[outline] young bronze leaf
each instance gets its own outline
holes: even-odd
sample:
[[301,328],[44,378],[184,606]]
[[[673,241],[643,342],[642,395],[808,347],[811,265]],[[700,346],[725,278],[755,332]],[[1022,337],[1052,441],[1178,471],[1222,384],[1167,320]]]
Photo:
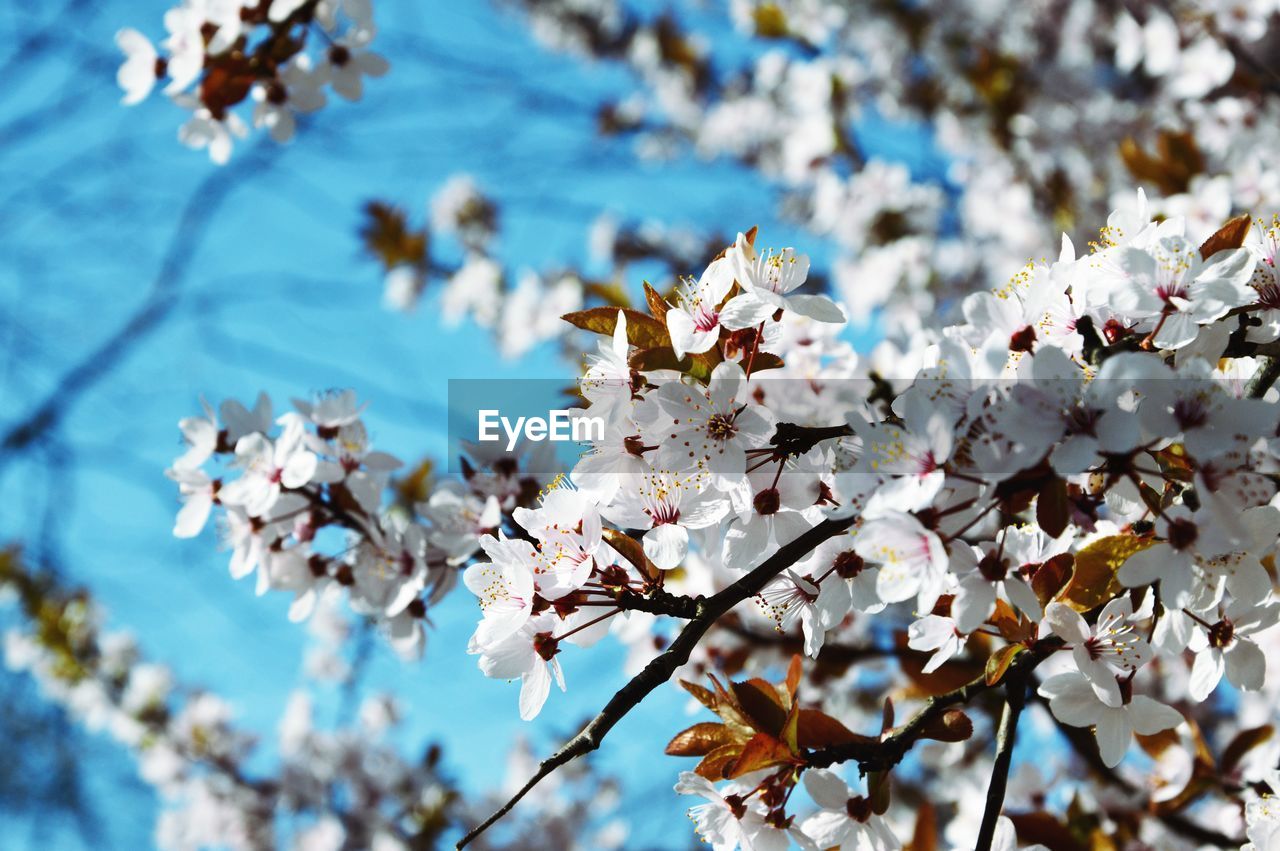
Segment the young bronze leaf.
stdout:
[[1009,813],[1009,817],[1014,824],[1018,838],[1023,841],[1040,843],[1053,851],[1088,851],[1088,847],[1081,840],[1077,839],[1067,827],[1055,817],[1046,812],[1017,813]]
[[867,786],[873,812],[881,816],[888,810],[891,799],[891,773],[887,771],[872,771],[867,774]]
[[985,670],[985,681],[988,686],[993,686],[1000,682],[1012,661],[1017,654],[1026,648],[1020,644],[1011,644],[1002,648],[988,658]]
[[1120,592],[1122,587],[1116,575],[1120,567],[1129,557],[1152,545],[1152,540],[1129,535],[1117,535],[1098,539],[1076,553],[1071,580],[1056,598],[1079,612],[1086,612],[1104,603]]
[[737,702],[756,730],[775,736],[779,734],[786,721],[786,711],[782,705],[773,686],[760,678],[748,681],[731,683],[731,688]]
[[1247,214],[1242,214],[1229,220],[1200,246],[1201,257],[1206,260],[1218,252],[1242,247],[1251,225],[1251,217]]
[[[670,337],[664,324],[645,313],[629,309],[620,309],[626,319],[628,342],[640,348],[651,348],[671,345]],[[612,307],[596,307],[563,315],[562,319],[579,328],[608,336],[613,334],[620,308]]]
[[1061,536],[1069,524],[1070,514],[1070,504],[1068,499],[1066,482],[1062,478],[1054,476],[1042,486],[1038,496],[1036,510],[1036,519],[1041,529],[1050,537],[1055,539]]
[[681,679],[678,683],[704,706],[714,712],[717,708],[717,700],[712,691],[699,684]]
[[782,368],[785,364],[782,358],[769,352],[757,351],[753,357],[749,355],[743,358],[743,366],[750,362],[753,375],[765,370]]
[[919,806],[910,846],[911,851],[937,851],[938,847],[937,841],[938,823],[936,809],[929,801],[925,800]]
[[726,771],[737,758],[742,751],[743,745],[734,743],[722,746],[708,753],[694,769],[696,774],[714,782],[726,779]]
[[726,725],[712,722],[702,722],[693,725],[672,738],[665,748],[665,754],[673,756],[705,756],[718,747],[737,742],[733,733]]
[[761,732],[752,737],[743,748],[737,759],[730,765],[726,767],[725,776],[730,779],[758,770],[788,763],[794,761],[795,756],[785,744],[769,734]]
[[648,558],[645,554],[641,543],[620,530],[605,528],[602,533],[605,540],[646,578],[652,580],[657,579],[661,572]]
[[813,749],[848,744],[855,742],[874,742],[875,738],[854,733],[838,720],[818,710],[810,709],[800,709],[798,717],[798,744],[800,748]]
[[802,657],[798,654],[793,654],[789,664],[785,681],[786,693],[793,701],[798,689],[802,674]]
[[1062,553],[1052,557],[1035,569],[1030,582],[1031,587],[1042,607],[1048,604],[1062,589],[1070,578],[1075,557],[1070,553]]
[[628,360],[629,366],[637,371],[648,372],[656,370],[671,370],[685,373],[700,381],[707,381],[719,360],[717,351],[713,349],[706,353],[688,354],[683,358],[676,358],[674,351],[668,345],[637,350],[631,354]]
[[644,281],[643,284],[646,301],[650,314],[660,322],[665,322],[665,317],[668,311],[669,307],[658,292],[648,281]]
[[1274,733],[1274,727],[1269,724],[1243,730],[1234,737],[1224,750],[1221,759],[1222,768],[1224,772],[1230,772],[1234,770],[1242,758],[1251,750],[1263,744],[1271,739]]

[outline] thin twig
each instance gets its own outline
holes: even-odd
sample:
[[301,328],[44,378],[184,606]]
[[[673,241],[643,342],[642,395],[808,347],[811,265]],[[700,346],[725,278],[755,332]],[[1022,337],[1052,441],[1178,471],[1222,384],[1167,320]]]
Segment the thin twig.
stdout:
[[1258,399],[1262,398],[1280,376],[1280,356],[1262,356],[1259,368],[1246,387],[1246,394],[1248,398]]
[[733,584],[699,603],[697,612],[668,648],[619,690],[585,728],[551,756],[542,761],[531,779],[491,816],[463,837],[456,847],[462,849],[500,819],[543,779],[563,765],[598,748],[609,731],[650,693],[668,680],[690,657],[694,649],[713,623],[741,602],[755,595],[776,576],[826,540],[844,532],[857,520],[856,516],[837,520],[826,520],[780,548],[774,555]]
[[1060,639],[1050,638],[1038,642],[1036,646],[1018,654],[1010,665],[1001,681],[988,685],[984,674],[952,691],[930,697],[908,721],[879,740],[860,740],[815,750],[805,757],[808,767],[824,768],[834,764],[855,760],[863,772],[888,770],[901,761],[919,739],[925,738],[935,724],[941,720],[946,710],[956,705],[969,703],[973,698],[1006,682],[1026,679],[1034,668],[1064,645]]
[[997,822],[1002,810],[1016,737],[1016,726],[1026,700],[1026,679],[1025,674],[1007,679],[1006,683],[1006,698],[997,733],[997,751],[988,788],[985,807],[974,851],[990,851]]

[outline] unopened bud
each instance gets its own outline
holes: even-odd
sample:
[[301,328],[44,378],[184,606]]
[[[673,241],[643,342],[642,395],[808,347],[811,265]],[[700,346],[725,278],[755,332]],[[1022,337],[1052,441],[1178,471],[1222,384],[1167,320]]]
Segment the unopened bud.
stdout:
[[930,720],[924,727],[920,737],[943,742],[957,742],[969,739],[973,733],[973,723],[964,712],[958,709],[953,709],[945,712],[940,716]]

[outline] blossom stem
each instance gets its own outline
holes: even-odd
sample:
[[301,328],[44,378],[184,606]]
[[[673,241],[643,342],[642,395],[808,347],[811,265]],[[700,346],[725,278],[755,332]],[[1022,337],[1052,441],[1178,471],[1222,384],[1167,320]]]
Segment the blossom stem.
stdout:
[[554,636],[553,641],[561,641],[579,632],[613,616],[620,613],[623,609],[619,607],[615,607],[612,611],[606,612],[597,617],[579,625],[558,636]]

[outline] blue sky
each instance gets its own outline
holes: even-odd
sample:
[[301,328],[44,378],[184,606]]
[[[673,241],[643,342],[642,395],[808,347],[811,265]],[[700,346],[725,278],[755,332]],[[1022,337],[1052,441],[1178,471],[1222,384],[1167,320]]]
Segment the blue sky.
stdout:
[[[175,493],[161,472],[179,449],[177,419],[198,412],[199,397],[249,399],[264,388],[282,409],[290,397],[348,385],[369,403],[367,422],[379,447],[409,460],[444,452],[446,383],[449,377],[554,377],[570,374],[549,350],[504,363],[478,328],[443,329],[429,299],[407,317],[382,310],[379,273],[362,255],[355,235],[362,203],[374,197],[402,204],[420,222],[430,194],[455,172],[469,172],[502,206],[501,254],[511,269],[589,264],[586,229],[600,211],[727,232],[759,223],[773,243],[794,242],[820,259],[824,248],[775,220],[775,191],[733,164],[684,158],[664,164],[640,164],[624,143],[594,136],[594,104],[627,86],[625,75],[543,52],[513,19],[485,3],[427,4],[379,2],[380,47],[392,62],[392,74],[368,86],[366,101],[326,108],[287,146],[243,144],[225,171],[175,141],[181,112],[157,96],[132,110],[118,106],[111,34],[125,24],[159,37],[164,2],[118,1],[50,9],[9,3],[0,13],[0,64],[11,61],[12,81],[0,102],[0,331],[0,424],[11,425],[55,388],[60,377],[108,338],[151,293],[183,209],[212,210],[199,238],[174,252],[165,279],[176,298],[172,312],[78,396],[47,443],[0,467],[0,540],[20,540],[58,561],[69,580],[88,586],[118,625],[134,631],[147,655],[171,665],[183,683],[210,688],[234,702],[240,722],[268,738],[299,672],[305,633],[285,619],[286,600],[254,597],[250,583],[233,583],[210,531],[194,542],[170,538]],[[564,653],[569,693],[554,695],[535,724],[518,721],[516,685],[483,679],[464,649],[477,612],[463,592],[435,611],[426,660],[407,666],[379,647],[364,682],[401,693],[409,710],[402,741],[411,750],[438,738],[450,769],[468,791],[482,790],[500,779],[506,747],[518,735],[531,735],[543,751],[574,730],[623,682],[618,647]],[[664,689],[617,727],[600,755],[600,764],[621,774],[637,846],[684,847],[690,832],[670,785],[683,762],[659,755],[666,738],[682,726],[684,699]],[[90,740],[83,762],[90,797],[110,845],[132,848],[149,841],[154,802],[133,782],[126,758],[103,740]],[[868,124],[863,143],[929,170],[939,168],[920,132]],[[39,813],[0,818],[0,846],[7,847]],[[75,34],[29,42],[58,13]],[[75,831],[57,829],[42,847],[81,848]]]

